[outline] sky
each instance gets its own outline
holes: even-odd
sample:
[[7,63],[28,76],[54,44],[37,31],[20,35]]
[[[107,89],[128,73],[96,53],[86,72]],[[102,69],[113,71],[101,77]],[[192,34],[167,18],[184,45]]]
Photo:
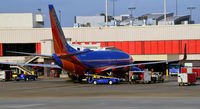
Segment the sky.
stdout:
[[[98,15],[101,13],[105,13],[105,0],[0,0],[0,13],[34,13],[38,12],[38,8],[42,8],[42,12],[45,16],[45,27],[50,27],[50,23],[48,9],[48,4],[53,4],[58,15],[59,10],[61,10],[61,23],[63,27],[72,27],[74,24],[74,16],[93,16]],[[136,10],[132,13],[135,17],[150,13],[163,13],[164,9],[164,0],[117,0],[115,3],[115,15],[118,16],[122,14],[130,14],[129,7],[136,7]],[[188,9],[187,11],[187,7],[196,7],[196,9],[192,11],[192,19],[195,20],[195,23],[200,23],[200,0],[178,0],[178,15],[189,15],[190,13]],[[167,2],[167,12],[176,12],[176,0],[166,0]],[[108,0],[108,14],[113,15],[113,4],[112,0]]]

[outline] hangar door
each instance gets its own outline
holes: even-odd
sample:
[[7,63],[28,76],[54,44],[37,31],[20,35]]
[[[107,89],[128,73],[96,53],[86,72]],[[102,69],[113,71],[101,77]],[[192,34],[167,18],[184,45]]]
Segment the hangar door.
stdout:
[[36,51],[36,44],[34,43],[25,43],[21,44],[2,44],[3,52],[3,56],[26,56],[22,54],[17,54],[5,52],[8,51],[16,51],[20,52],[35,53]]

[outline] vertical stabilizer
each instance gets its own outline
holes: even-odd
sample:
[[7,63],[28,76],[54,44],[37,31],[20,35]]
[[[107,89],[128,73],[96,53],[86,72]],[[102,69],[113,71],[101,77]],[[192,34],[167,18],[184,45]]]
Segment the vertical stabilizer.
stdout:
[[56,54],[60,54],[67,53],[67,54],[74,53],[76,50],[69,45],[66,40],[64,34],[60,25],[60,23],[58,19],[54,8],[53,5],[49,5],[49,10],[51,25],[53,38],[54,48]]

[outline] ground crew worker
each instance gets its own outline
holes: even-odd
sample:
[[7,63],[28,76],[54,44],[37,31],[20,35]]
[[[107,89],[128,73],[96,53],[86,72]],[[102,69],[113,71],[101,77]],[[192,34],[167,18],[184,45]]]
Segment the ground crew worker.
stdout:
[[131,77],[131,81],[133,83],[131,84],[136,83],[135,76],[135,75],[134,73]]

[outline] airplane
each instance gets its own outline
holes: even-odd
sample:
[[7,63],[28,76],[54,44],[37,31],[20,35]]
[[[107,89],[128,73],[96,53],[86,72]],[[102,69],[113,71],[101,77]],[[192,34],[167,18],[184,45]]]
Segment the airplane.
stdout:
[[140,63],[134,64],[133,58],[128,54],[122,51],[96,51],[88,50],[80,51],[75,49],[68,44],[65,37],[59,21],[58,19],[54,8],[53,5],[49,5],[49,10],[51,26],[53,39],[53,43],[55,52],[53,55],[44,55],[32,53],[19,52],[15,51],[9,51],[7,52],[22,54],[48,57],[54,59],[56,65],[36,64],[32,64],[14,63],[0,62],[0,64],[7,64],[20,65],[33,66],[48,67],[59,68],[64,69],[64,70],[69,72],[70,76],[73,80],[80,80],[80,82],[85,75],[85,73],[90,72],[101,74],[103,72],[110,72],[119,70],[124,71],[130,70],[130,68],[135,67],[139,65],[147,65],[165,63],[172,63],[179,62],[183,60],[186,60],[187,57],[186,52],[186,46],[185,44],[185,49],[184,58],[180,60],[176,60],[162,61],[156,62]]

